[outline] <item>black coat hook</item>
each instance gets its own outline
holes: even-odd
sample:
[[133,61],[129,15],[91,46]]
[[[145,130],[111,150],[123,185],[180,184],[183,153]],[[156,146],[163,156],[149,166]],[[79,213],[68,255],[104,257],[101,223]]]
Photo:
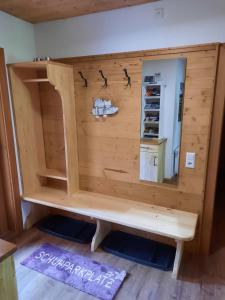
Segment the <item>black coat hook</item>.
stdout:
[[123,70],[125,73],[125,75],[127,79],[127,84],[125,85],[126,87],[130,86],[131,88],[131,80],[130,76],[129,76],[126,68],[123,69]]
[[104,83],[103,87],[107,87],[108,85],[108,81],[106,77],[104,75],[102,70],[99,70],[99,72],[104,81]]
[[83,75],[81,71],[78,72],[81,78],[84,82],[84,87],[86,87],[87,89],[88,84],[87,80]]

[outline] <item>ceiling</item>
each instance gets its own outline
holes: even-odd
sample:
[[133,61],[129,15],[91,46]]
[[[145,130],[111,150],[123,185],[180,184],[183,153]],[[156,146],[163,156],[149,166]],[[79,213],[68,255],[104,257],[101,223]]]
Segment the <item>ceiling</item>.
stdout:
[[158,1],[160,0],[0,0],[0,10],[24,20],[32,23],[36,23],[41,22],[78,16],[84,15],[92,13],[110,10],[136,5]]

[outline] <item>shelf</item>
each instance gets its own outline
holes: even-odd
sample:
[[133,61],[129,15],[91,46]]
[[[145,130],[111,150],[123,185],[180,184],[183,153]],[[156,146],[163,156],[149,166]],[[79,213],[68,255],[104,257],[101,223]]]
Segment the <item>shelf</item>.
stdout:
[[27,201],[72,212],[102,220],[134,228],[180,240],[192,240],[194,236],[197,219],[197,214],[176,210],[148,204],[137,201],[114,197],[112,196],[85,191],[80,191],[75,193],[71,196],[67,196],[65,192],[50,188],[43,188],[38,191],[24,196],[23,199]]
[[155,125],[159,125],[159,122],[157,122],[151,121],[153,122],[149,121],[144,121],[144,124]]
[[158,139],[158,134],[156,134],[144,133],[144,136],[147,137],[157,137]]
[[67,181],[67,178],[65,174],[64,173],[57,170],[49,169],[44,169],[46,170],[41,170],[37,172],[37,176],[38,174],[39,176],[49,178],[61,180],[63,181]]
[[159,138],[151,137],[153,138],[149,137],[145,137],[141,139],[141,143],[146,144],[159,145],[166,142],[168,140],[165,138]]
[[46,61],[40,61],[38,62],[24,62],[13,64],[12,63],[13,68],[28,69],[36,69],[34,70],[41,69],[46,69],[48,64],[52,62]]
[[155,83],[150,83],[144,82],[144,86],[146,87],[147,86],[154,87],[158,86],[156,87],[163,85],[160,83],[161,84]]
[[161,96],[144,96],[146,100],[147,99],[155,99],[153,100],[159,99],[159,101]]
[[36,83],[41,82],[49,82],[49,79],[47,78],[38,78],[34,79],[27,79],[23,80],[23,82],[28,83],[33,83],[38,82]]
[[145,112],[160,112],[160,109],[144,109]]

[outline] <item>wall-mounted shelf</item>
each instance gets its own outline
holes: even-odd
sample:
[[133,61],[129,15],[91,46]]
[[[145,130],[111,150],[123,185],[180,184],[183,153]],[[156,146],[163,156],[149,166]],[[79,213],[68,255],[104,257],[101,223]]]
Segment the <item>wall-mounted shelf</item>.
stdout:
[[[16,127],[22,178],[23,182],[23,195],[45,187],[50,187],[56,191],[60,189],[65,193],[69,195],[75,192],[79,189],[79,185],[76,128],[76,117],[74,95],[74,89],[73,66],[53,62],[49,62],[37,62],[13,64],[9,67],[10,72]],[[37,83],[35,84],[26,84],[28,83]],[[38,84],[43,82],[45,84]]]
[[144,84],[143,85],[147,87],[147,86],[154,87],[161,85],[160,84],[156,82],[157,83],[152,83],[144,82]]
[[144,121],[145,124],[153,125],[158,126],[159,124],[159,122],[149,121]]
[[160,95],[158,96],[145,96],[145,99],[160,100]]
[[158,138],[158,134],[148,133],[144,133],[144,137],[153,137]]
[[67,179],[66,175],[62,172],[57,170],[51,169],[45,169],[38,171],[37,174],[38,175],[42,177],[50,178],[55,179],[66,181],[67,181]]
[[145,112],[160,112],[160,109],[144,109]]
[[34,79],[27,79],[23,80],[23,82],[28,83],[35,83],[38,82],[36,83],[43,82],[49,82],[49,79],[47,78],[38,78]]

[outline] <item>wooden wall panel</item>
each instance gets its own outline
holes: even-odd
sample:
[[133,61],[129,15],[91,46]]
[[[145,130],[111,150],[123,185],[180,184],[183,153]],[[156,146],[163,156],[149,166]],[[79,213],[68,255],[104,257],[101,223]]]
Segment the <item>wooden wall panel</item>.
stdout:
[[1,236],[5,235],[7,231],[18,233],[22,232],[22,219],[20,203],[20,197],[16,162],[16,158],[14,141],[13,136],[12,120],[10,108],[10,103],[8,91],[6,68],[4,56],[4,50],[0,47],[0,164],[1,168],[0,175],[0,234]]
[[225,44],[222,45],[220,45],[218,53],[218,67],[217,71],[215,95],[214,104],[211,136],[209,153],[208,164],[208,169],[206,181],[206,186],[204,206],[204,215],[201,238],[201,253],[208,255],[210,252],[211,237],[213,224],[214,213],[214,209],[216,194],[217,181],[219,174],[218,175],[219,167],[219,163],[221,163],[221,157],[225,157],[221,151],[221,143],[223,143],[223,135],[222,137],[223,129],[225,106]]
[[[80,186],[83,189],[154,204],[199,213],[200,217],[199,224],[199,232],[201,228],[206,173],[214,93],[215,76],[217,61],[217,47],[210,45],[207,51],[207,47],[188,51],[161,53],[153,50],[154,55],[146,52],[143,56],[141,52],[134,57],[121,57],[115,58],[107,56],[88,58],[74,59],[75,95],[77,111],[78,139]],[[149,183],[139,181],[139,156],[140,134],[141,92],[142,60],[172,59],[181,57],[187,59],[185,90],[183,112],[179,181],[177,186]],[[120,109],[119,113],[115,116],[97,120],[90,114],[94,97],[110,98]],[[196,152],[196,169],[188,169],[184,167],[186,151]],[[125,88],[124,67],[126,67],[133,83],[131,88]],[[109,88],[102,88],[103,83],[99,73],[100,68],[108,79]],[[88,80],[88,88],[83,88],[83,83],[77,71],[81,71]],[[199,236],[193,245],[196,251],[199,245]],[[70,62],[74,60],[68,59],[64,61]]]
[[55,88],[58,92],[62,100],[63,120],[64,129],[65,147],[66,164],[67,174],[67,180],[68,194],[70,195],[79,190],[79,178],[77,144],[77,135],[76,112],[76,107],[74,99],[75,92],[74,91],[74,85],[71,85],[74,79],[73,74],[73,66],[64,65],[53,63],[49,63],[47,66],[47,73],[50,83],[55,86]]
[[66,174],[65,149],[64,132],[63,121],[62,102],[59,93],[55,89],[50,83],[39,83],[39,88],[41,103],[42,119],[43,129],[43,133],[45,148],[45,153],[46,167],[49,169],[53,169],[61,171]]
[[[95,177],[99,177],[106,182],[108,179],[128,182],[138,184],[142,187],[144,185],[139,180],[140,113],[141,103],[141,83],[142,61],[139,57],[131,59],[104,60],[95,62],[84,62],[75,64],[75,87],[77,103],[78,135],[80,174],[84,176]],[[180,160],[181,162],[179,182],[176,192],[181,191],[185,193],[193,193],[202,197],[204,189],[204,182],[211,118],[215,73],[215,69],[216,51],[199,51],[181,56],[187,57],[187,71],[184,106],[181,156]],[[119,115],[103,120],[97,120],[90,115],[92,105],[93,97],[111,98],[120,109]],[[192,151],[197,153],[196,169],[192,170],[184,168],[185,152]],[[132,79],[132,89],[124,88],[124,78],[122,69],[126,66]],[[109,80],[109,87],[106,89],[101,87],[102,82],[97,71],[101,68]],[[81,70],[88,79],[89,87],[86,89],[82,87],[83,84],[79,77],[78,70]],[[159,56],[148,58],[151,59],[174,58],[178,55],[169,55],[161,57]],[[159,192],[162,187],[158,186]],[[151,183],[148,188],[151,189]]]
[[17,130],[17,134],[18,146],[21,169],[23,170],[22,177],[22,183],[25,194],[27,192],[35,191],[40,185],[39,179],[36,175],[39,170],[45,168],[45,158],[43,134],[39,93],[38,84],[36,83],[31,83],[27,84],[23,82],[23,79],[32,78],[36,78],[36,72],[31,69],[23,70],[10,68],[11,83],[13,87],[12,91],[14,112],[15,112],[15,123]]

